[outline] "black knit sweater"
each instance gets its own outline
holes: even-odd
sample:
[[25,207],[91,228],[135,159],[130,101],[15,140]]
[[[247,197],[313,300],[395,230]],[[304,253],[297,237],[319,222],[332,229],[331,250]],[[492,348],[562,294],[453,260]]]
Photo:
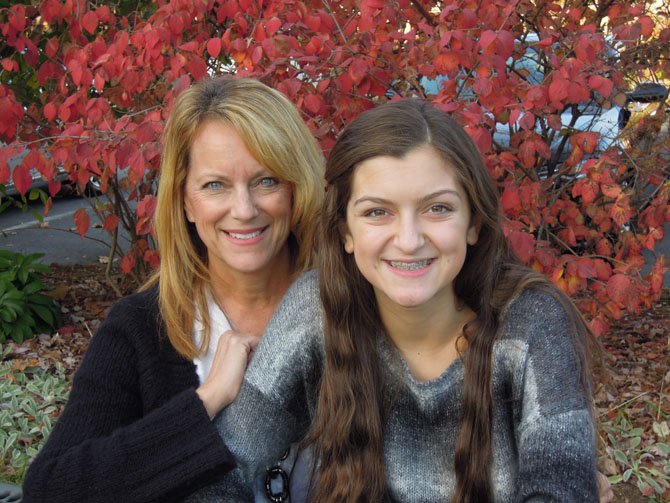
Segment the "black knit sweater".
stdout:
[[214,481],[234,466],[232,457],[217,432],[195,390],[199,383],[193,363],[178,355],[158,325],[157,288],[127,297],[117,302],[92,339],[74,379],[69,400],[48,441],[28,470],[24,484],[24,503],[43,502],[121,502],[176,501],[198,488]]

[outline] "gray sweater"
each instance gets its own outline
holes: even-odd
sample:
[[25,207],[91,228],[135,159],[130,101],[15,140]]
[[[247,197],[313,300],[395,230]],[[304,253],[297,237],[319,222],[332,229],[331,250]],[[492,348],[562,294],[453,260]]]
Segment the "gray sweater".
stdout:
[[[519,295],[507,306],[493,354],[493,452],[491,470],[495,502],[533,501],[597,502],[594,426],[579,378],[579,369],[566,313],[558,301],[545,293],[528,290]],[[298,279],[286,295],[271,321],[246,373],[240,395],[215,421],[226,444],[239,462],[239,466],[222,484],[205,489],[190,501],[248,501],[253,499],[246,486],[253,486],[257,501],[268,501],[262,497],[266,468],[273,465],[288,445],[302,439],[313,416],[323,360],[322,310],[319,300],[317,273],[309,272]],[[463,366],[458,359],[438,378],[425,382],[416,381],[398,352],[382,336],[379,351],[387,382],[393,387],[396,398],[385,428],[384,452],[387,489],[393,502],[445,502],[450,500],[455,486],[453,463],[455,441],[461,420]]]

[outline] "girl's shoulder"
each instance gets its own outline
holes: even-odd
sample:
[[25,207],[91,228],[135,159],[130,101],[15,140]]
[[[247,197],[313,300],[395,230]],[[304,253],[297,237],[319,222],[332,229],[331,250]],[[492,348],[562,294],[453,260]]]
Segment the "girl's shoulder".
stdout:
[[512,297],[501,313],[499,339],[515,339],[529,344],[539,337],[546,343],[556,337],[562,338],[563,335],[567,335],[574,325],[566,309],[576,309],[571,304],[571,300],[561,298],[562,293],[553,291],[553,287],[541,286],[542,287],[532,286],[523,289]]

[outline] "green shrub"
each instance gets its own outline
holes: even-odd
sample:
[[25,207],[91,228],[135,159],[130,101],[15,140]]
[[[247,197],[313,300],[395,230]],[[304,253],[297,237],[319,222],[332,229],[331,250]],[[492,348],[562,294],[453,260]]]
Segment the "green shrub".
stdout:
[[69,383],[65,369],[59,362],[49,371],[43,370],[39,366],[23,368],[24,366],[14,367],[11,360],[3,361],[10,351],[0,345],[0,409],[0,480],[5,480],[12,483],[21,484],[26,469],[51,432],[53,422],[66,402],[69,391]]
[[37,254],[24,255],[0,249],[0,343],[10,338],[20,343],[38,333],[49,333],[60,324],[60,307],[54,299],[43,293],[45,286],[40,278],[40,274],[50,271],[47,266],[38,261],[44,254]]

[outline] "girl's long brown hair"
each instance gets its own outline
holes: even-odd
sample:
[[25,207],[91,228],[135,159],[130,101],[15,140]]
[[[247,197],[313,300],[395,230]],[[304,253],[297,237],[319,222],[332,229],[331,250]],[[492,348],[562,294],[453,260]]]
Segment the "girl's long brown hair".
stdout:
[[468,248],[465,263],[454,284],[456,296],[476,313],[477,317],[463,329],[468,348],[462,356],[464,368],[462,422],[455,448],[455,466],[445,466],[445,471],[454,470],[456,475],[454,502],[485,503],[493,500],[490,476],[492,403],[491,389],[492,351],[502,310],[516,292],[529,287],[544,290],[560,300],[574,324],[585,393],[591,390],[585,345],[594,338],[571,301],[542,276],[521,265],[511,252],[502,231],[498,195],[475,145],[461,126],[423,100],[411,99],[389,103],[363,113],[344,130],[332,150],[326,168],[327,190],[321,221],[320,286],[325,315],[325,363],[314,424],[305,442],[311,444],[319,464],[317,477],[311,495],[315,502],[375,502],[384,500],[385,486],[383,441],[385,413],[389,405],[375,341],[383,329],[371,285],[360,273],[352,256],[344,252],[340,231],[351,192],[352,179],[356,166],[364,160],[381,155],[401,158],[413,149],[427,145],[434,147],[453,168],[469,199],[472,217],[480,226],[478,242]]

